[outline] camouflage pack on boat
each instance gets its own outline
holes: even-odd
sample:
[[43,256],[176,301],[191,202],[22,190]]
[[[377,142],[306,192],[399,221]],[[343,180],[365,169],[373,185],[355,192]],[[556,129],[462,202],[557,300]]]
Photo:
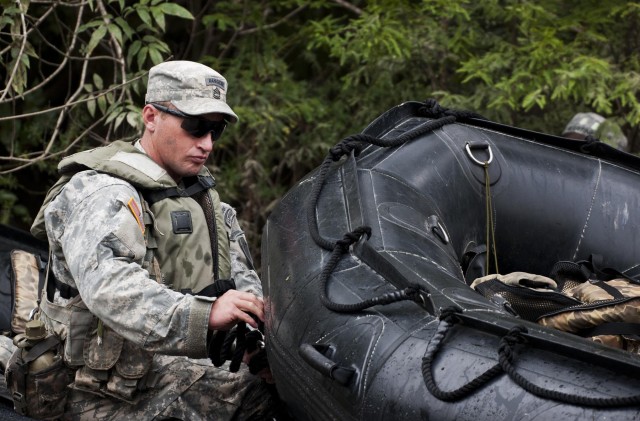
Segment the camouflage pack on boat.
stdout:
[[[485,296],[495,302],[500,300],[506,308],[521,317],[549,327],[576,334],[602,344],[640,354],[640,282],[633,278],[611,269],[598,270],[591,259],[587,261],[575,262],[559,262],[554,267],[550,278],[519,272],[507,275],[490,275],[476,280],[471,286]],[[539,282],[546,278],[549,282]]]

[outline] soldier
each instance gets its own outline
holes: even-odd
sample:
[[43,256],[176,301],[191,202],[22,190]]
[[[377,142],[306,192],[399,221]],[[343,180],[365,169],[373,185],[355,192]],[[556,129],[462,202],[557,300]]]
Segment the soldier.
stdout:
[[63,419],[262,419],[272,416],[274,399],[263,380],[271,378],[267,367],[255,376],[244,366],[234,374],[226,364],[218,368],[211,363],[217,338],[242,321],[255,329],[264,316],[261,284],[253,267],[245,238],[232,207],[220,201],[214,180],[204,164],[227,124],[239,119],[226,102],[227,82],[219,73],[201,64],[185,61],[169,61],[151,68],[142,116],[145,128],[142,137],[132,143],[122,141],[67,157],[58,165],[62,177],[49,193],[31,230],[35,236],[48,238],[55,280],[49,280],[48,291],[41,302],[39,316],[48,330],[62,341],[64,363],[71,371]]
[[628,145],[628,141],[619,125],[609,119],[606,119],[602,116],[592,112],[586,113],[577,113],[569,122],[561,135],[572,139],[583,140],[590,136],[600,140],[609,145],[626,152]]

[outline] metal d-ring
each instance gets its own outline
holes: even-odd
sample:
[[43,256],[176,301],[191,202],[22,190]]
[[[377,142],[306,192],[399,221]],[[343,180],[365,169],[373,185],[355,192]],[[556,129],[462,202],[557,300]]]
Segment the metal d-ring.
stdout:
[[[489,165],[492,161],[493,160],[493,156],[491,148],[489,144],[477,144],[471,145],[468,141],[465,146],[465,148],[470,158],[477,164],[481,166]],[[488,160],[483,162],[476,159],[473,155],[471,151],[471,146],[475,149],[488,149],[489,156]]]

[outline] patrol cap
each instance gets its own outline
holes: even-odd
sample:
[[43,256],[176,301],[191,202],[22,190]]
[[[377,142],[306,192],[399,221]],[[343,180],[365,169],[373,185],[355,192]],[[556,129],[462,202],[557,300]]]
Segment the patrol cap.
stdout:
[[168,101],[183,113],[191,115],[200,115],[212,113],[221,113],[227,115],[229,122],[234,123],[238,121],[238,117],[226,102],[226,97],[228,85],[226,79],[218,72],[202,64],[190,61],[169,61],[156,65],[150,69],[145,100],[147,103]]
[[578,133],[587,136],[587,135],[594,136],[601,123],[606,119],[602,116],[592,112],[587,113],[578,113],[571,119],[563,131],[563,135],[570,133]]

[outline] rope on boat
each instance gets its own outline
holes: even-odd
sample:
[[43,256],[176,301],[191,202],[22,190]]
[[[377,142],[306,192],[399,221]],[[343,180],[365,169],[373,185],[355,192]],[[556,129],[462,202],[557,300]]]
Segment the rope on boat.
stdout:
[[332,252],[330,257],[321,274],[321,301],[324,306],[332,311],[348,313],[360,311],[373,306],[390,304],[395,302],[409,300],[419,302],[423,299],[421,294],[426,291],[417,285],[412,285],[406,288],[352,304],[342,304],[331,301],[326,294],[326,285],[328,279],[343,255],[349,251],[349,246],[359,240],[363,234],[367,234],[367,240],[371,235],[371,228],[366,226],[357,228],[352,232],[346,234],[342,240],[332,240],[322,237],[319,232],[316,213],[316,207],[323,188],[326,182],[327,174],[333,163],[339,161],[343,156],[353,153],[356,157],[366,144],[382,147],[395,147],[449,124],[469,118],[485,118],[480,115],[469,111],[451,110],[441,107],[434,99],[428,99],[418,110],[418,117],[434,118],[417,129],[403,134],[395,138],[384,139],[364,134],[351,135],[332,147],[319,168],[319,173],[310,193],[311,199],[310,204],[307,208],[307,217],[310,234],[317,245],[324,249]]
[[422,289],[417,285],[413,285],[404,289],[383,294],[379,296],[356,303],[348,304],[337,303],[329,299],[326,294],[326,287],[328,279],[343,255],[349,251],[350,245],[358,241],[365,234],[368,238],[371,234],[371,229],[368,227],[359,227],[352,232],[345,234],[344,238],[336,242],[330,257],[327,263],[324,267],[321,273],[321,290],[320,299],[323,305],[330,310],[342,313],[348,313],[357,312],[378,305],[385,305],[401,301],[411,301],[420,302]]
[[502,373],[502,368],[500,364],[496,364],[474,379],[457,389],[450,391],[443,391],[436,383],[433,374],[433,361],[443,342],[446,334],[451,327],[459,321],[457,314],[460,310],[453,307],[449,307],[442,310],[440,317],[440,322],[434,335],[430,341],[422,361],[422,372],[425,384],[430,393],[435,397],[444,401],[456,401],[463,398],[477,390]]
[[545,389],[533,383],[517,373],[512,361],[515,354],[513,349],[520,341],[505,337],[502,338],[499,347],[499,364],[512,381],[528,392],[541,398],[568,403],[573,405],[605,408],[638,405],[640,402],[640,395],[634,395],[622,397],[593,397],[574,395],[552,390]]
[[485,119],[480,115],[473,112],[461,110],[452,110],[441,107],[434,99],[428,99],[418,110],[418,117],[434,118],[417,129],[405,133],[395,138],[384,139],[364,134],[356,134],[347,137],[331,148],[320,167],[317,179],[312,188],[310,204],[307,208],[307,217],[309,229],[312,238],[318,245],[326,250],[332,250],[336,240],[329,240],[322,237],[319,232],[316,213],[316,206],[323,188],[326,182],[327,174],[333,163],[339,161],[343,156],[353,153],[356,157],[367,144],[383,147],[395,147],[447,125],[470,118],[476,118]]
[[640,395],[634,395],[622,397],[592,397],[576,395],[545,389],[528,380],[517,372],[513,361],[516,355],[516,347],[527,342],[526,338],[527,328],[521,325],[517,325],[512,328],[501,338],[498,348],[498,363],[493,366],[477,377],[459,388],[451,391],[444,391],[436,384],[433,374],[433,362],[443,343],[447,333],[456,323],[460,322],[459,314],[460,310],[454,307],[449,307],[442,310],[440,317],[440,322],[435,333],[427,346],[422,362],[422,372],[425,384],[430,393],[439,400],[450,402],[460,400],[483,386],[502,373],[506,373],[511,380],[526,391],[541,398],[581,406],[607,408],[640,405]]

